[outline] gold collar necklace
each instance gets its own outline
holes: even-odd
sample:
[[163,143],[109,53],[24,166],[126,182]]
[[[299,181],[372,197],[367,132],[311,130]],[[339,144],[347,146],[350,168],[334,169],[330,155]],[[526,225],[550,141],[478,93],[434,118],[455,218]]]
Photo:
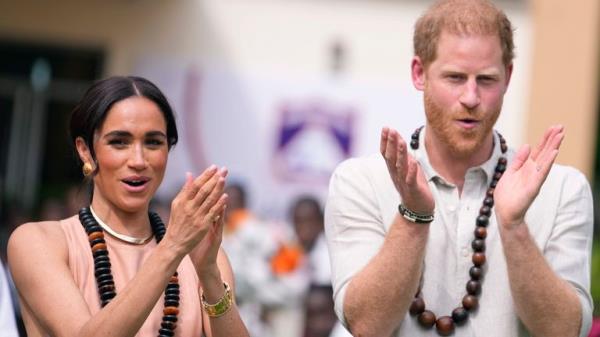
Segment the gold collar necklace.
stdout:
[[122,234],[117,232],[110,227],[99,218],[90,205],[89,209],[90,209],[91,213],[96,220],[99,225],[109,234],[115,238],[119,240],[130,244],[139,245],[143,245],[149,242],[154,236],[152,232],[147,238],[137,238]]

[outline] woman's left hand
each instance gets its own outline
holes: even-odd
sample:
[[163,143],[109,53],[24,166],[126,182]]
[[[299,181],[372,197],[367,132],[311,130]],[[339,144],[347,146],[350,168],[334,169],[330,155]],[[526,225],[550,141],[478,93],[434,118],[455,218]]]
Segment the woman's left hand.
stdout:
[[[222,237],[225,220],[224,219],[224,213],[226,206],[226,201],[222,208],[216,212],[217,216],[211,227],[201,241],[190,251],[189,255],[195,267],[196,271],[199,276],[203,275],[207,272],[216,270],[217,266],[217,257],[222,240]],[[226,199],[228,196],[225,194],[222,196]],[[227,173],[226,171],[223,173],[224,177]]]
[[224,216],[223,211],[219,215],[219,219],[213,223],[207,234],[205,236],[189,254],[198,274],[203,274],[206,270],[217,267],[217,257],[222,240],[222,236],[224,225]]

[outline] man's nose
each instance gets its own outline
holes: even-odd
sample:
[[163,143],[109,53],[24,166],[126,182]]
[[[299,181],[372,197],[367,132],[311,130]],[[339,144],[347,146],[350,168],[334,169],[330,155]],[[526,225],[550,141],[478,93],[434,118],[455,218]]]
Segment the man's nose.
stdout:
[[470,110],[476,108],[480,103],[480,98],[479,89],[477,84],[475,80],[468,80],[465,84],[463,91],[459,99],[461,104]]

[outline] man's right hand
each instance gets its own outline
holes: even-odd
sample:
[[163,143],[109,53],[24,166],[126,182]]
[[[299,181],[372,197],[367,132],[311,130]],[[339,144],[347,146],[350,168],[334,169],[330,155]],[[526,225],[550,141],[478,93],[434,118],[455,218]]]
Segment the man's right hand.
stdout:
[[396,130],[384,126],[381,133],[380,151],[385,160],[391,178],[402,199],[402,204],[411,211],[423,214],[433,214],[435,203],[427,182],[419,163],[408,153],[406,143]]

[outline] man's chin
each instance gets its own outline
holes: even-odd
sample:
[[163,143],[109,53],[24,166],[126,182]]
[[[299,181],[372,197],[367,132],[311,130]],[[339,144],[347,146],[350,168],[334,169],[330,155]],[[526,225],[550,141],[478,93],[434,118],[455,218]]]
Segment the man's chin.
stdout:
[[478,137],[465,137],[458,140],[456,140],[450,143],[449,149],[453,156],[463,159],[468,158],[476,153],[479,148],[482,144]]

